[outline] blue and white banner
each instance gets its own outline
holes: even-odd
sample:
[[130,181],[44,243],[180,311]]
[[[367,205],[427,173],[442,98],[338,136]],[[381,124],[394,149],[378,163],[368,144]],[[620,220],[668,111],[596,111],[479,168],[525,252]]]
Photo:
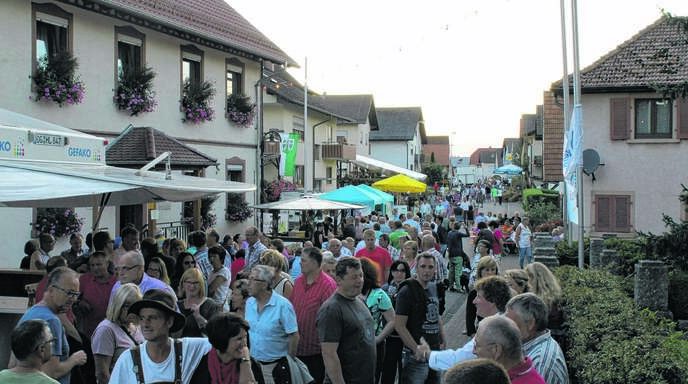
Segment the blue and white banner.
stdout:
[[577,185],[576,170],[582,163],[582,106],[578,104],[574,106],[569,126],[564,138],[563,167],[563,173],[566,184],[567,212],[569,222],[578,224],[578,216]]

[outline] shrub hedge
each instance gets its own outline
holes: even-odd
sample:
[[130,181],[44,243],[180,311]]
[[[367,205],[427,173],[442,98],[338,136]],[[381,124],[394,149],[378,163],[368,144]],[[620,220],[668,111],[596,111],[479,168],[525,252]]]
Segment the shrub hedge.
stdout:
[[631,383],[688,383],[688,341],[683,340],[683,333],[674,330],[674,323],[657,317],[653,312],[637,309],[633,301],[623,289],[624,279],[600,269],[582,270],[567,265],[554,270],[561,283],[563,297],[562,306],[568,330],[565,346],[566,357],[572,383],[598,383],[602,384]]

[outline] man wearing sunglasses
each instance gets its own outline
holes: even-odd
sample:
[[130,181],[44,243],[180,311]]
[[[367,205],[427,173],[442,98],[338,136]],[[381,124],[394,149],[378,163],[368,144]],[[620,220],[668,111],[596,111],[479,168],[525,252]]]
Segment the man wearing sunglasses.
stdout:
[[[46,321],[54,340],[51,344],[51,357],[40,366],[42,372],[63,384],[70,383],[71,370],[75,367],[85,364],[87,360],[86,352],[80,350],[70,355],[69,346],[64,328],[59,319],[58,315],[66,312],[80,296],[78,274],[67,267],[58,267],[48,275],[47,287],[42,300],[37,304],[28,309],[19,321],[19,325],[28,320],[39,319]],[[19,362],[13,358],[10,363],[10,368],[17,366]]]

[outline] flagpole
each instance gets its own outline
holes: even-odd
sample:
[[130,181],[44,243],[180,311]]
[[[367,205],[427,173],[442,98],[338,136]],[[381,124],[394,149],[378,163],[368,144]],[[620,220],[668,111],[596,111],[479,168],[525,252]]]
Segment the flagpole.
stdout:
[[[568,56],[566,28],[566,0],[560,0],[561,25],[562,45],[563,75],[562,79],[564,107],[564,129],[566,133],[570,125],[570,112],[568,66]],[[568,218],[568,207],[567,182],[562,183],[564,187],[563,210],[563,216]],[[571,245],[573,240],[573,227],[571,221],[566,219],[567,240],[569,245]]]
[[[576,167],[576,185],[578,196],[577,202],[578,206],[578,265],[580,269],[584,268],[584,202],[582,160]],[[578,25],[577,0],[572,0],[571,5],[572,10],[573,54],[574,74],[573,78],[574,86],[574,106],[580,106],[580,96],[581,91],[580,86],[580,69],[579,56],[578,33]],[[581,152],[583,143],[583,126],[582,122],[583,116],[582,107],[581,107],[579,124],[580,134],[580,143],[577,150]]]
[[307,193],[313,192],[313,133],[309,127],[308,118],[308,93],[307,76],[308,70],[307,57],[305,57],[304,66],[304,192]]

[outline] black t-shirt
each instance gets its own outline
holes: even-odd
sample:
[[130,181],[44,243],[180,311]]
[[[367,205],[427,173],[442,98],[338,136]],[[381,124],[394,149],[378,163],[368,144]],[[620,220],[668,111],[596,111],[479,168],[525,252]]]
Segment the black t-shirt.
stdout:
[[[440,323],[439,302],[435,282],[428,283],[428,287],[423,290],[424,300],[419,300],[420,294],[422,287],[418,281],[407,281],[398,293],[395,310],[398,315],[408,316],[407,320],[406,327],[416,343],[420,343],[420,338],[423,337],[428,343],[433,350],[438,350],[441,342],[440,329]],[[415,283],[415,287],[410,285]]]

